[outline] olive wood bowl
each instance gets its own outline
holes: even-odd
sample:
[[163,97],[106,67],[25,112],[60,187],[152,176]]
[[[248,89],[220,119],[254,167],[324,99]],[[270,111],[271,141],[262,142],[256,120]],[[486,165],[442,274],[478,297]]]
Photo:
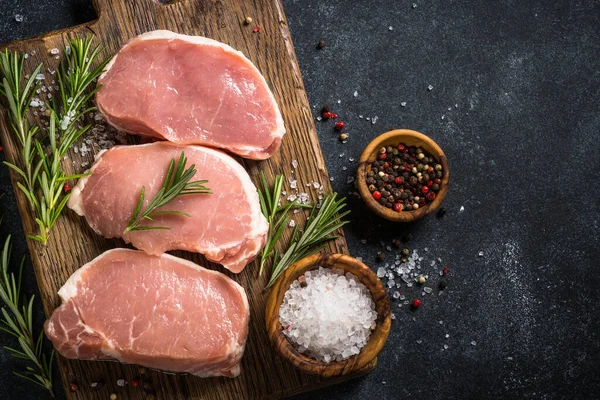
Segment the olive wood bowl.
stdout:
[[[356,259],[346,255],[317,253],[301,260],[289,267],[276,282],[268,298],[266,309],[266,326],[271,343],[280,355],[302,371],[327,377],[334,377],[352,373],[374,364],[376,357],[383,347],[387,339],[391,324],[391,312],[389,296],[381,281],[369,267]],[[299,352],[287,339],[283,333],[279,318],[279,311],[285,293],[289,288],[292,282],[309,270],[316,269],[320,266],[327,268],[337,268],[353,274],[365,285],[370,292],[374,301],[377,314],[376,327],[372,332],[368,342],[358,354],[340,362],[333,361],[328,363],[318,361]]]
[[[397,129],[385,133],[379,136],[369,143],[362,153],[357,170],[356,182],[360,194],[363,200],[370,209],[380,216],[389,220],[397,222],[411,222],[422,218],[436,210],[442,202],[448,190],[449,178],[450,172],[446,156],[440,147],[429,137],[419,132],[406,129]],[[436,197],[432,202],[416,210],[404,211],[398,212],[379,204],[379,202],[373,198],[366,182],[367,174],[371,169],[371,163],[376,160],[378,151],[381,147],[390,145],[394,146],[399,143],[403,143],[409,146],[417,146],[422,148],[434,157],[438,163],[442,165],[443,169],[443,174],[441,179],[440,190],[437,192]]]

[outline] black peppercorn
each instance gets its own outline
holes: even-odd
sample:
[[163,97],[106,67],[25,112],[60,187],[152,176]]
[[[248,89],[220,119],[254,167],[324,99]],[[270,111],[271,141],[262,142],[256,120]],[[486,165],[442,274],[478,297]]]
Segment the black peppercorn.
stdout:
[[441,186],[437,184],[433,184],[431,187],[432,190],[435,191],[439,191],[440,187]]
[[384,253],[380,251],[380,252],[377,253],[376,257],[376,261],[380,262],[384,260],[385,258],[385,253]]
[[439,284],[438,285],[439,290],[441,291],[445,289],[448,285],[446,280],[440,280]]
[[399,239],[394,239],[392,242],[392,243],[396,248],[400,248],[402,243]]
[[446,209],[442,207],[443,208],[440,208],[436,214],[436,217],[439,218],[443,218],[446,214]]
[[320,40],[317,45],[318,50],[319,49],[323,49],[324,48],[326,44],[324,40]]

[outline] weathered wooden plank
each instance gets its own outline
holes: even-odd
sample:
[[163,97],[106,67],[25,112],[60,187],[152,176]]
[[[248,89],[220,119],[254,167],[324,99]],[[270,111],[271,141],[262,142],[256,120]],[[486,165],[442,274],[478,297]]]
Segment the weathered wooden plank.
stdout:
[[[48,51],[56,47],[62,48],[65,38],[79,34],[94,34],[106,48],[106,55],[112,55],[131,37],[150,30],[167,29],[182,33],[206,36],[226,43],[241,51],[256,64],[267,80],[282,111],[288,132],[284,139],[279,153],[264,162],[241,160],[256,183],[261,169],[270,181],[277,172],[292,176],[314,201],[318,193],[305,185],[314,181],[320,182],[326,190],[331,189],[282,6],[279,0],[232,0],[214,1],[180,0],[163,6],[150,0],[97,0],[95,4],[99,17],[97,21],[7,45],[28,53],[27,67],[31,69],[40,62],[54,70],[58,62]],[[217,399],[277,398],[324,386],[353,377],[325,380],[302,374],[277,356],[269,344],[264,321],[266,275],[259,278],[255,262],[238,275],[233,275],[219,266],[207,262],[201,256],[183,252],[174,253],[226,273],[241,284],[247,291],[251,309],[251,320],[248,343],[242,363],[243,374],[235,379],[216,378],[202,379],[189,376],[166,374],[120,363],[75,361],[59,358],[60,372],[70,398],[77,399],[107,398],[109,393],[116,392],[130,399],[155,398],[181,399],[194,398]],[[75,270],[107,249],[124,245],[120,240],[106,240],[93,233],[84,220],[67,210],[57,223],[46,247],[28,240],[31,255],[46,314],[50,313],[60,302],[56,292]],[[0,136],[8,161],[20,164],[15,140],[8,129],[3,111],[0,127]],[[16,187],[17,177],[11,174],[25,231],[34,232],[35,224],[26,200]],[[65,162],[66,169],[82,173],[80,166],[83,161],[93,162],[93,154],[84,157],[73,152],[70,156],[76,163]],[[138,387],[119,388],[115,382],[120,379],[142,379],[144,384]],[[345,240],[341,238],[329,246],[332,251],[347,253]],[[89,384],[102,379],[107,384],[101,389],[91,389]],[[79,391],[72,393],[67,390],[70,382],[79,383]],[[247,14],[255,20],[252,26],[244,26],[243,19]],[[298,166],[292,174],[291,160],[298,160]],[[252,33],[253,26],[260,26],[260,32]],[[372,370],[374,364],[359,374]]]

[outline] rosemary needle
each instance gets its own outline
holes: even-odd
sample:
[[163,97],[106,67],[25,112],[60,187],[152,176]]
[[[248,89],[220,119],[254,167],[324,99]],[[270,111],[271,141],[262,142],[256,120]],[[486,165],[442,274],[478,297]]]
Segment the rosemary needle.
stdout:
[[157,211],[157,209],[165,205],[181,195],[192,194],[211,194],[210,189],[204,186],[207,180],[201,180],[189,182],[196,174],[195,163],[186,169],[187,160],[183,151],[175,168],[175,158],[172,158],[162,186],[143,211],[142,210],[145,198],[145,187],[142,186],[139,200],[124,232],[123,235],[133,231],[152,230],[168,230],[172,228],[161,226],[157,226],[139,225],[144,220],[154,221],[154,217],[158,215],[182,215],[190,218],[189,213],[173,210],[163,210]]

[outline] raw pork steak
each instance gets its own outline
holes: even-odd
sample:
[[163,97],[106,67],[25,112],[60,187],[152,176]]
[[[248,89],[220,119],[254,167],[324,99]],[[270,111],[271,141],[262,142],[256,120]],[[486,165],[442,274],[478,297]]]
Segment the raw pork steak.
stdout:
[[111,359],[174,372],[185,372],[202,377],[215,376],[237,377],[240,372],[239,364],[244,352],[248,329],[249,315],[248,301],[244,289],[228,277],[218,272],[205,269],[189,261],[166,254],[156,258],[138,250],[114,249],[106,252],[76,271],[59,291],[63,303],[44,324],[45,333],[60,353],[67,358],[93,360]]
[[181,144],[198,144],[226,149],[243,157],[255,159],[266,159],[278,150],[285,129],[280,111],[265,80],[256,67],[240,52],[220,42],[203,37],[183,35],[164,30],[159,30],[143,34],[129,41],[107,65],[107,70],[98,83],[103,85],[96,97],[97,105],[108,121],[117,128],[132,133],[163,139]]
[[[166,251],[176,249],[202,253],[210,260],[221,264],[237,274],[253,259],[264,245],[268,229],[267,221],[261,212],[257,190],[244,168],[231,157],[219,151],[198,146],[180,146],[167,142],[156,142],[151,144],[132,146],[117,146],[100,154],[92,168],[90,176],[82,178],[73,189],[68,206],[80,215],[85,216],[90,226],[99,234],[108,238],[119,237],[152,255],[159,255]],[[213,194],[182,195],[161,208],[186,212],[192,217],[177,215],[163,215],[155,217],[154,222],[146,221],[140,225],[166,226],[172,230],[133,231],[123,235],[139,199],[141,188],[145,185],[145,198],[144,209],[162,186],[171,158],[178,160],[182,150],[188,159],[188,167],[195,163],[197,171],[193,180],[208,180],[207,185]]]

